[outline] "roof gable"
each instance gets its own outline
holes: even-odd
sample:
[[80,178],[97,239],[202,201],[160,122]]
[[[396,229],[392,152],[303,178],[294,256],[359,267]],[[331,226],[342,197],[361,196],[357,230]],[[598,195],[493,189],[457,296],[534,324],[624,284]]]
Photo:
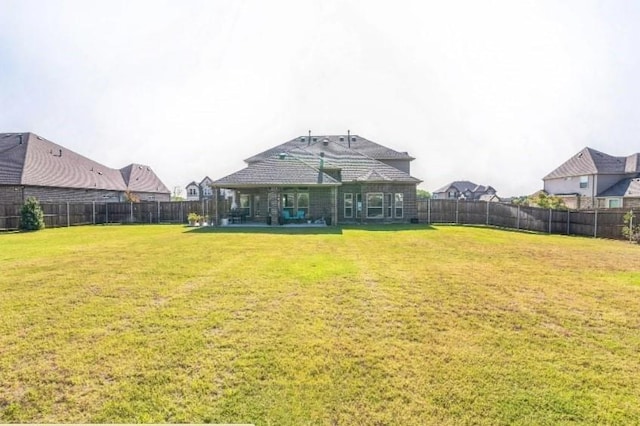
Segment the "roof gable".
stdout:
[[640,198],[640,177],[633,178],[624,179],[607,189],[597,196],[614,197],[636,197]]
[[600,174],[622,174],[629,173],[628,168],[637,167],[637,154],[627,157],[616,157],[588,147],[587,146],[542,179],[549,179],[573,176]]
[[161,192],[166,193],[170,192],[166,186],[162,183],[158,177],[149,166],[138,164],[131,164],[120,170],[123,176],[127,187],[130,191],[139,192]]

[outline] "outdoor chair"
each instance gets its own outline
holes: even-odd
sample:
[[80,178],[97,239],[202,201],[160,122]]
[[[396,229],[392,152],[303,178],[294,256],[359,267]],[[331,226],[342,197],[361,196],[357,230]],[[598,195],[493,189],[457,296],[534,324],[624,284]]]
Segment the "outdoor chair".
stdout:
[[290,214],[288,210],[283,210],[283,218],[285,221],[290,220],[291,220],[291,218]]
[[299,221],[304,221],[305,217],[305,212],[301,210],[298,210],[296,214],[295,219]]

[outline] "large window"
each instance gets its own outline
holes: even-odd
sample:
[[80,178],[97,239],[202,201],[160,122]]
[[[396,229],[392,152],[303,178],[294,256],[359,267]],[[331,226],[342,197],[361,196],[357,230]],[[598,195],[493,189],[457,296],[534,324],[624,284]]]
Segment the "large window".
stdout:
[[240,204],[241,214],[245,216],[251,216],[251,210],[250,195],[248,194],[240,194]]
[[362,195],[361,193],[357,193],[356,196],[356,218],[361,218],[363,209]]
[[285,218],[308,217],[309,213],[310,200],[308,192],[289,192],[283,194],[282,199],[283,215],[284,213]]
[[396,218],[402,218],[403,216],[403,193],[395,193],[395,201],[394,203],[395,211],[394,213]]
[[588,181],[588,176],[580,176],[580,185],[579,183],[580,188],[587,188],[589,180]]
[[383,193],[366,193],[367,209],[367,218],[383,218]]
[[353,216],[353,194],[351,193],[345,193],[344,196],[344,217],[347,218],[352,218]]

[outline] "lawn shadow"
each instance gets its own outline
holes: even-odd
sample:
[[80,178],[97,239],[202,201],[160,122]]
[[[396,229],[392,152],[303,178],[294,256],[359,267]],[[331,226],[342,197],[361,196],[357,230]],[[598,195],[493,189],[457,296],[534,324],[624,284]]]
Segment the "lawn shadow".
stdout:
[[434,228],[431,224],[427,224],[423,223],[424,224],[346,224],[341,226],[345,230],[353,230],[376,231],[392,232],[401,231],[433,230],[437,230],[437,228]]
[[230,226],[221,226],[215,227],[211,226],[203,227],[189,227],[184,231],[188,233],[205,234],[266,234],[289,235],[342,235],[342,227],[333,227],[329,226],[321,227],[311,227],[263,226],[252,226],[232,225]]
[[378,232],[378,231],[391,232],[407,231],[430,230],[438,230],[431,225],[426,224],[348,224],[347,225],[333,226],[250,226],[235,225],[211,227],[187,227],[185,231],[189,233],[208,234],[212,233],[223,234],[267,234],[290,235],[339,235],[343,234],[343,230],[358,230]]

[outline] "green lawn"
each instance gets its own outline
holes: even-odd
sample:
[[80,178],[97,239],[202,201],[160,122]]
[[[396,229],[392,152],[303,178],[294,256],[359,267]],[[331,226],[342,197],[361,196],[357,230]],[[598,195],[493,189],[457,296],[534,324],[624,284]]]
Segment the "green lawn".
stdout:
[[0,235],[0,422],[181,422],[254,423],[259,425],[448,424],[631,424],[640,420],[640,247],[625,242],[530,234],[472,227],[412,227],[279,231],[244,230],[228,231],[152,226],[91,226]]

